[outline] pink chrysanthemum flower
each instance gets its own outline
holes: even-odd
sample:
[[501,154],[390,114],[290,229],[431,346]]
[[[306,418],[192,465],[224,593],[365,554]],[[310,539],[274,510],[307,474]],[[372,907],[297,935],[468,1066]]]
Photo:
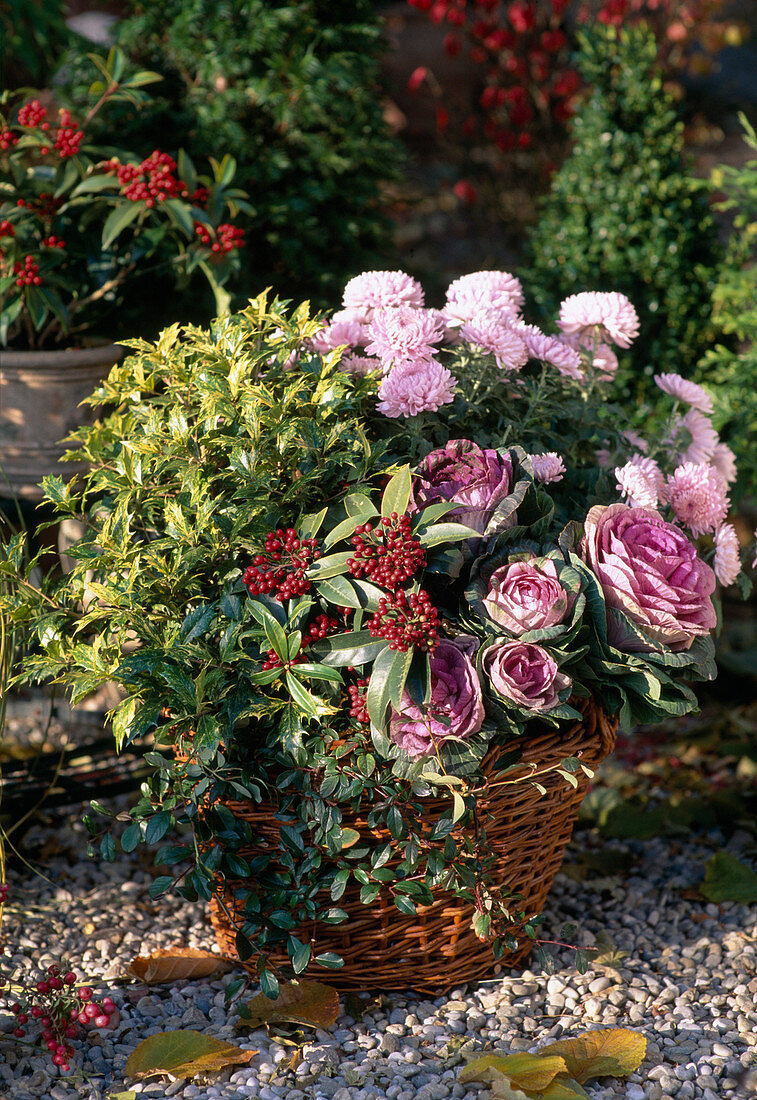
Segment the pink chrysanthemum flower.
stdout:
[[363,343],[365,327],[362,323],[352,320],[333,320],[310,339],[314,349],[321,354],[324,355],[338,347],[345,346],[350,348],[358,346]]
[[657,508],[660,494],[664,485],[664,478],[656,462],[641,455],[634,455],[624,466],[615,468],[618,489],[631,507],[642,507]]
[[434,345],[442,341],[444,334],[444,325],[437,313],[407,306],[377,308],[367,327],[366,353],[380,357],[385,363],[398,364],[432,359],[435,353]]
[[570,296],[561,303],[558,321],[558,326],[565,334],[582,336],[598,328],[604,337],[620,347],[628,348],[639,333],[639,320],[636,311],[626,296],[616,292],[582,292]]
[[562,458],[555,452],[538,453],[529,455],[535,479],[545,484],[559,482],[563,477],[566,471]]
[[544,333],[536,326],[520,322],[513,324],[514,329],[523,340],[531,357],[551,364],[564,376],[579,380],[584,377],[580,354],[577,349],[564,340]]
[[673,439],[676,444],[685,443],[684,449],[680,451],[680,459],[682,463],[708,464],[713,456],[719,440],[717,433],[708,417],[691,407],[686,414],[675,421],[673,425]]
[[338,365],[340,370],[351,374],[364,376],[382,370],[383,365],[380,359],[372,357],[351,354],[343,356]]
[[518,333],[493,313],[485,313],[478,316],[462,325],[460,331],[461,336],[472,344],[494,354],[498,367],[503,370],[518,370],[526,364],[529,357],[525,342]]
[[729,586],[735,582],[741,570],[738,539],[734,526],[725,522],[720,526],[715,535],[715,552],[713,564],[714,571],[719,582],[724,586]]
[[379,388],[379,398],[378,411],[391,418],[415,416],[424,411],[436,411],[441,405],[453,402],[456,381],[449,371],[435,360],[422,360],[395,366],[383,379]]
[[424,293],[420,283],[415,279],[401,271],[366,271],[348,281],[343,294],[343,306],[348,309],[359,311],[363,320],[369,320],[374,310],[381,307],[406,305],[420,309],[424,303]]
[[493,312],[503,319],[516,319],[525,300],[520,281],[509,273],[502,271],[481,271],[468,274],[453,281],[448,288],[446,298],[445,315],[452,324],[470,320],[482,313]]
[[735,456],[733,452],[725,443],[719,442],[716,446],[710,459],[710,463],[728,484],[732,484],[737,478],[737,470]]
[[728,510],[727,485],[713,468],[705,465],[686,462],[675,469],[674,473],[667,478],[664,490],[664,497],[671,506],[678,521],[689,528],[695,536],[715,531],[724,520]]
[[681,401],[704,414],[711,415],[713,411],[712,399],[701,386],[675,373],[665,373],[658,375],[654,375],[654,381],[661,390],[676,399]]
[[593,355],[592,364],[593,368],[601,379],[606,380],[612,379],[616,373],[618,368],[618,358],[608,344],[603,343],[598,345]]
[[610,450],[606,448],[600,448],[595,450],[595,459],[599,467],[603,469],[609,468],[612,456]]
[[649,444],[642,436],[633,429],[629,429],[621,433],[623,438],[628,441],[631,445],[636,447],[644,455],[649,451]]

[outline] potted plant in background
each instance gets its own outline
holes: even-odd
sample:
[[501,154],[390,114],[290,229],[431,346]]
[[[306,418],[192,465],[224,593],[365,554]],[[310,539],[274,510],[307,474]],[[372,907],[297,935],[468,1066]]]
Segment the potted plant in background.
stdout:
[[[639,329],[636,313],[622,294],[578,294],[563,302],[554,336],[522,320],[520,283],[504,271],[476,273],[453,282],[443,312],[424,308],[422,287],[401,272],[369,272],[349,282],[341,310],[325,324],[264,295],[209,328],[167,329],[154,345],[140,340],[90,399],[116,409],[100,426],[76,433],[90,471],[71,482],[46,478],[46,498],[62,514],[87,521],[69,575],[36,588],[21,534],[7,540],[0,567],[7,584],[1,610],[32,639],[18,679],[51,678],[70,687],[75,701],[111,679],[125,694],[110,716],[119,746],[154,733],[153,775],[119,840],[124,851],[162,840],[155,896],[174,885],[187,898],[208,898],[223,949],[236,950],[272,996],[280,976],[318,965],[337,969],[341,986],[440,989],[518,959],[537,933],[538,917],[593,768],[612,748],[616,720],[651,722],[696,708],[690,680],[712,677],[717,580],[730,585],[741,575],[738,550],[726,518],[729,476],[701,388],[669,374],[657,383],[675,402],[651,445],[625,429],[624,413],[610,401],[616,347],[627,348]],[[106,859],[117,840],[89,822]]]
[[5,94],[0,122],[0,463],[7,490],[1,495],[40,499],[39,480],[53,469],[64,448],[60,442],[80,421],[79,404],[122,353],[111,341],[125,289],[149,271],[160,273],[167,294],[198,270],[208,280],[220,311],[230,300],[223,287],[238,267],[243,235],[231,222],[235,213],[246,207],[243,194],[232,187],[235,167],[232,157],[210,162],[210,176],[199,176],[188,157],[157,151],[142,159],[116,147],[88,145],[88,130],[99,114],[118,101],[143,102],[142,87],[159,78],[145,71],[124,78],[124,57],[115,49],[104,59],[90,54],[99,76],[90,89],[91,108],[79,124],[66,107],[44,106],[39,97],[27,92],[21,103]]

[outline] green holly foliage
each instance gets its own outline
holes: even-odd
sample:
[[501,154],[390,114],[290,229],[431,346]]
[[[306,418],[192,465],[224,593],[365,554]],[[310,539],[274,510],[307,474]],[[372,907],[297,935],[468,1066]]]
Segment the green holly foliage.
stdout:
[[640,337],[627,355],[621,378],[632,397],[653,394],[652,373],[671,371],[691,376],[701,355],[713,339],[711,296],[722,257],[716,230],[705,193],[692,177],[683,144],[683,128],[673,98],[663,85],[664,74],[656,68],[656,42],[647,27],[597,27],[579,36],[578,69],[591,90],[575,116],[572,152],[556,175],[530,238],[530,271],[520,273],[541,309],[551,316],[564,296],[587,290],[614,290],[626,294],[640,314]]

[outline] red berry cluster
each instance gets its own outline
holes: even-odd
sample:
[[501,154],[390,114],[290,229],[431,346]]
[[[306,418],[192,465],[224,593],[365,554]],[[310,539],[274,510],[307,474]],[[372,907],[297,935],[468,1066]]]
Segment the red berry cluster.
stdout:
[[204,209],[207,203],[209,195],[209,191],[207,187],[203,185],[199,185],[196,189],[187,196],[189,202],[193,205]]
[[315,539],[300,539],[295,528],[281,529],[267,533],[264,551],[255,555],[252,564],[245,570],[243,581],[251,595],[268,594],[282,601],[306,593],[312,588],[305,574],[308,566],[322,556]]
[[54,145],[61,159],[76,155],[83,139],[83,132],[72,122],[71,113],[63,108],[59,113],[59,124]]
[[220,223],[215,231],[215,239],[213,239],[213,229],[210,225],[195,221],[195,233],[202,244],[209,245],[212,253],[219,254],[225,253],[244,246],[244,232],[230,223]]
[[52,963],[38,980],[30,985],[26,979],[23,983],[12,983],[0,973],[0,989],[8,987],[7,998],[13,989],[22,999],[9,1004],[10,1012],[16,1017],[17,1025],[13,1032],[15,1037],[21,1039],[27,1035],[26,1027],[31,1019],[41,1027],[39,1037],[50,1053],[53,1064],[66,1073],[70,1068],[69,1059],[74,1053],[70,1041],[78,1035],[77,1024],[105,1028],[116,1022],[113,1018],[118,1011],[110,997],[104,997],[101,1002],[94,1001],[92,988],[86,985],[73,990],[78,977],[74,972]]
[[14,237],[16,234],[15,229],[11,222],[7,220],[0,220],[0,238],[5,237]]
[[201,222],[194,221],[195,233],[199,238],[202,244],[209,244],[211,241],[211,227]]
[[211,251],[216,252],[229,252],[244,246],[244,232],[239,228],[229,223],[220,223],[217,228],[217,239],[211,246]]
[[47,111],[36,98],[29,103],[21,107],[18,112],[18,122],[20,126],[33,128],[40,127],[46,119]]
[[40,269],[33,256],[27,255],[24,260],[23,264],[19,261],[14,264],[14,273],[17,277],[14,282],[19,287],[32,285],[39,286],[42,280],[38,273]]
[[42,239],[40,246],[45,247],[61,249],[65,249],[65,243],[64,239],[51,235]]
[[438,644],[438,633],[439,621],[437,609],[431,604],[429,596],[422,588],[416,593],[407,593],[401,589],[391,595],[384,597],[379,601],[377,611],[368,622],[368,629],[372,637],[380,637],[388,640],[390,649],[406,652],[412,645],[424,651],[433,650]]
[[411,520],[407,514],[399,515],[394,511],[390,517],[383,517],[375,528],[371,523],[359,525],[351,539],[355,554],[347,562],[347,568],[351,575],[358,578],[365,576],[370,578],[372,582],[380,586],[393,589],[411,577],[426,564],[426,553],[418,540],[411,534]]
[[122,164],[115,158],[105,163],[106,171],[115,172],[124,197],[134,202],[144,202],[148,209],[169,198],[173,198],[187,194],[184,182],[176,177],[177,164],[169,154],[156,150],[139,164]]
[[358,678],[355,685],[349,685],[347,690],[350,697],[351,706],[349,712],[350,716],[356,721],[361,724],[369,724],[370,719],[368,714],[366,698],[366,691],[369,681],[364,678]]
[[[8,888],[7,883],[0,883],[0,907],[4,904],[7,898]],[[0,975],[0,987],[2,984],[2,980]]]
[[19,136],[9,129],[0,129],[0,150],[4,151],[18,144]]
[[[304,633],[298,652],[287,664],[293,664],[300,663],[305,660],[305,650],[315,641],[326,637],[339,631],[340,627],[339,621],[324,614],[319,614]],[[261,666],[264,671],[273,668],[282,667],[282,661],[273,649],[269,649]]]

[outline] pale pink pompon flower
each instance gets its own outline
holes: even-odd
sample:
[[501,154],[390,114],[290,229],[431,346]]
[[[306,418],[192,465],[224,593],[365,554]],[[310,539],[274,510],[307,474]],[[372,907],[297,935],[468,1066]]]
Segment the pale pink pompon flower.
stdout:
[[314,349],[324,356],[338,347],[352,348],[362,344],[365,330],[365,326],[360,322],[352,320],[336,320],[332,318],[331,322],[323,328],[311,338],[311,343]]
[[659,375],[654,375],[654,381],[661,390],[674,398],[683,402],[705,414],[711,415],[713,411],[713,406],[711,398],[701,386],[675,373],[664,373]]
[[734,453],[725,443],[719,442],[715,447],[709,462],[713,467],[728,484],[733,483],[737,477],[737,472],[736,461]]
[[462,276],[452,282],[448,288],[446,296],[445,316],[453,323],[470,320],[482,313],[494,312],[502,319],[513,319],[517,317],[524,302],[524,296],[520,281],[510,273],[502,271],[479,271]]
[[666,480],[663,496],[671,506],[678,521],[690,529],[695,536],[714,531],[721,525],[728,511],[727,484],[712,467],[688,462],[678,467]]
[[694,408],[690,408],[684,416],[677,419],[673,425],[674,441],[680,447],[681,442],[685,443],[688,437],[688,444],[680,454],[680,461],[701,464],[709,463],[713,457],[719,441],[718,435],[709,418]]
[[374,309],[385,306],[407,305],[418,308],[424,305],[424,293],[420,283],[409,275],[401,271],[366,271],[348,281],[343,294],[343,306],[348,309],[359,311],[363,320],[369,320]]
[[456,379],[434,359],[396,365],[383,379],[379,388],[378,411],[391,418],[415,416],[424,411],[436,411],[440,406],[453,402]]
[[630,506],[655,508],[659,501],[659,497],[664,485],[664,478],[657,463],[652,459],[636,454],[623,466],[615,469],[617,487]]
[[508,325],[504,323],[494,313],[479,314],[478,316],[462,324],[460,331],[461,336],[470,343],[494,354],[497,365],[501,370],[509,371],[518,370],[527,363],[529,356],[524,340]]
[[379,359],[371,357],[349,354],[343,356],[338,365],[339,369],[349,374],[365,376],[382,369],[383,364]]
[[602,335],[618,346],[628,348],[639,333],[639,320],[636,311],[626,296],[616,292],[582,292],[570,296],[561,303],[558,321],[558,327],[566,334],[580,336],[591,333],[591,330],[600,329]]
[[725,522],[720,526],[715,535],[715,552],[713,566],[715,574],[721,584],[727,587],[735,582],[741,570],[738,539],[734,526]]
[[529,455],[535,479],[545,484],[559,482],[563,477],[566,471],[562,458],[556,452],[546,452],[538,454]]
[[582,369],[581,356],[577,349],[564,340],[544,333],[536,326],[521,322],[517,322],[513,327],[525,343],[528,352],[531,357],[555,366],[559,373],[564,376],[579,380],[583,379],[584,373]]
[[365,350],[368,354],[377,356],[389,365],[432,359],[435,352],[435,345],[440,343],[444,336],[444,323],[438,311],[429,311],[403,305],[377,308],[367,326],[367,341]]

